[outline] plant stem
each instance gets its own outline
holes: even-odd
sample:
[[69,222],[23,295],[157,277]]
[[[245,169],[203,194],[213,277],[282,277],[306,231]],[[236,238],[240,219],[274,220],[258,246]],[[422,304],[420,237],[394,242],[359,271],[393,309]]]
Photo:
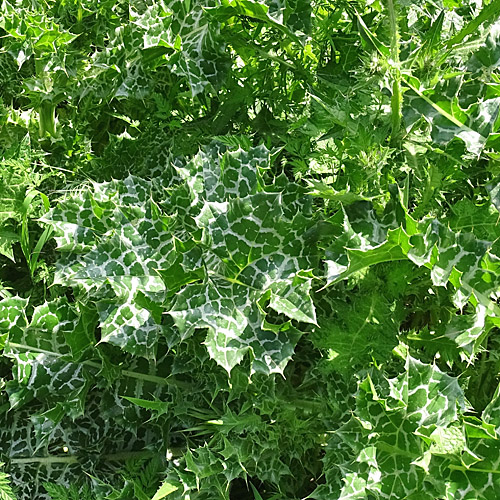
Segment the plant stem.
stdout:
[[[37,457],[27,457],[11,459],[9,463],[16,464],[20,464],[37,463],[46,465],[56,463],[67,463],[69,464],[78,463],[80,457],[72,455],[49,455],[51,456]],[[152,451],[145,450],[143,451],[134,451],[120,452],[112,454],[107,454],[100,457],[100,459],[107,461],[124,461],[132,459],[150,458],[158,455]],[[177,456],[181,453],[179,449],[169,450],[173,456]]]
[[[191,383],[179,380],[172,377],[164,377],[126,370],[122,370],[121,373],[125,377],[143,380],[161,385],[170,385],[179,387],[185,389],[191,389],[194,387]],[[9,348],[21,349],[30,352],[34,352],[44,354],[53,357],[64,357],[64,354],[63,354],[34,347],[24,344],[8,343]],[[100,370],[102,369],[101,364],[93,361],[82,361],[81,364]]]
[[402,107],[401,78],[399,51],[399,34],[396,9],[395,0],[387,0],[387,5],[389,17],[391,36],[390,54],[393,66],[392,73],[393,78],[391,104],[391,145],[394,146],[399,139],[401,125]]
[[451,464],[447,467],[452,470],[457,470],[465,472],[481,472],[491,474],[500,474],[500,470],[494,469],[488,469],[478,468],[472,467],[468,468],[464,466],[454,465],[455,464]]

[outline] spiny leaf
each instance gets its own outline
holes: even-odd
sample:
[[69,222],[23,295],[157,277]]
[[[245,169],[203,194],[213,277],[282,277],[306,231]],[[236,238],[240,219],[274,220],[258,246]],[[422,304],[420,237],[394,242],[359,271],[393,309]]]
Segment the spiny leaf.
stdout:
[[[196,328],[208,328],[207,345],[210,355],[229,371],[242,360],[246,352],[252,352],[254,371],[281,372],[292,354],[294,345],[298,339],[298,332],[286,324],[275,328],[265,325],[261,302],[269,301],[269,306],[277,312],[297,321],[315,323],[315,312],[310,298],[311,280],[304,271],[313,268],[316,257],[313,250],[307,247],[304,236],[312,225],[305,215],[309,212],[310,204],[302,191],[279,180],[269,188],[269,192],[255,192],[263,188],[258,161],[263,157],[262,147],[248,152],[227,153],[221,158],[220,167],[214,159],[206,161],[203,154],[192,165],[194,171],[188,182],[179,188],[191,193],[191,205],[186,207],[188,230],[194,225],[202,230],[201,244],[206,254],[203,258],[206,276],[203,284],[190,284],[177,294],[175,303],[170,313],[184,338],[190,336]],[[184,265],[187,271],[194,271],[193,265],[186,261]],[[202,267],[201,262],[196,262],[196,267]]]
[[178,489],[178,488],[167,481],[163,483],[155,494],[152,500],[160,500],[164,498]]
[[320,317],[319,321],[320,327],[314,333],[311,339],[315,346],[326,351],[328,362],[328,366],[341,373],[351,373],[370,362],[370,360],[384,361],[398,343],[397,337],[399,332],[398,315],[394,305],[389,303],[374,291],[371,296],[364,295],[358,296],[353,296],[353,303],[347,304],[339,299],[330,302],[335,315]]
[[102,332],[101,342],[109,342],[127,351],[150,358],[154,357],[161,328],[149,310],[141,305],[138,299],[140,294],[153,301],[161,301],[165,294],[166,288],[157,270],[169,267],[175,258],[172,237],[155,204],[149,198],[150,186],[143,181],[130,177],[121,183],[113,182],[95,186],[93,195],[87,190],[84,195],[84,204],[87,208],[82,211],[76,198],[65,201],[46,215],[44,220],[54,228],[60,249],[69,253],[66,260],[61,262],[56,273],[56,282],[75,287],[96,300]]
[[495,315],[495,305],[488,299],[494,289],[492,273],[488,269],[490,260],[488,252],[492,242],[476,239],[472,233],[455,233],[436,220],[416,221],[406,214],[403,219],[395,211],[391,218],[389,212],[379,220],[367,202],[358,202],[346,209],[344,220],[345,233],[326,253],[331,256],[327,263],[327,279],[329,283],[341,280],[360,270],[377,263],[408,259],[418,265],[430,268],[432,281],[435,285],[444,286],[450,281],[457,289],[454,299],[462,307],[472,295]]
[[3,469],[4,464],[0,462],[0,500],[17,500],[13,490],[11,486],[10,487],[9,475],[4,473],[2,469]]

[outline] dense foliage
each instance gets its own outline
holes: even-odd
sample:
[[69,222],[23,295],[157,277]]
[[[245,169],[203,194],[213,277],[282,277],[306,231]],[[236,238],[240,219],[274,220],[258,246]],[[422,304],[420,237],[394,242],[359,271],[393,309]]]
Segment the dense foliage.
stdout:
[[362,500],[498,500],[500,496],[500,56],[500,1],[306,0],[2,0],[0,26],[0,499],[143,500]]

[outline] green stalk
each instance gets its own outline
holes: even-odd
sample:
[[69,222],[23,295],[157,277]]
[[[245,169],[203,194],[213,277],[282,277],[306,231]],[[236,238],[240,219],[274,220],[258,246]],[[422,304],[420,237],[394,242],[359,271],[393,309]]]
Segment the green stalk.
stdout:
[[391,145],[395,145],[399,138],[401,125],[402,109],[401,77],[399,53],[399,34],[396,9],[395,0],[387,0],[387,5],[389,17],[391,35],[390,56],[392,60],[393,68],[392,72],[393,78],[391,104],[391,114],[392,118],[391,123]]
[[[121,374],[126,377],[151,382],[160,385],[170,385],[185,389],[192,389],[193,385],[188,382],[183,381],[170,377],[166,378],[148,374],[126,370],[121,370]],[[22,350],[44,354],[48,356],[61,358],[66,356],[60,353],[49,351],[24,344],[13,343],[9,342],[8,345],[9,348],[16,348]],[[100,370],[102,369],[102,365],[99,363],[91,361],[82,361],[81,364]]]
[[454,36],[446,42],[446,49],[449,49],[463,41],[468,36],[476,32],[480,25],[486,22],[493,22],[500,12],[500,0],[494,0],[487,5],[485,5],[479,14],[467,24]]
[[[36,463],[44,465],[48,465],[56,463],[65,463],[69,464],[78,463],[81,457],[70,455],[48,455],[50,456],[38,457],[29,457],[15,458],[10,460],[10,464],[25,464]],[[103,455],[98,458],[107,462],[112,461],[125,461],[133,459],[142,459],[151,458],[159,455],[149,450],[145,450],[141,451],[129,451]],[[180,448],[171,448],[167,453],[174,457],[179,457],[183,455],[184,450]]]
[[451,464],[447,467],[452,470],[456,470],[466,472],[481,472],[491,474],[500,474],[500,470],[489,468],[480,468],[472,467],[468,468],[464,466],[454,465],[455,464]]

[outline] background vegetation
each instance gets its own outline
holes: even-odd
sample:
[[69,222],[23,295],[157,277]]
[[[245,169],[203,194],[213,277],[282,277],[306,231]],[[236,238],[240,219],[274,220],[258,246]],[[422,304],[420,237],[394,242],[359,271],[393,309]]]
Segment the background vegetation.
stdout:
[[500,1],[188,0],[159,1],[3,0],[0,17],[0,455],[0,495],[1,499],[278,500],[317,499],[497,500],[500,496],[499,210],[500,206]]

